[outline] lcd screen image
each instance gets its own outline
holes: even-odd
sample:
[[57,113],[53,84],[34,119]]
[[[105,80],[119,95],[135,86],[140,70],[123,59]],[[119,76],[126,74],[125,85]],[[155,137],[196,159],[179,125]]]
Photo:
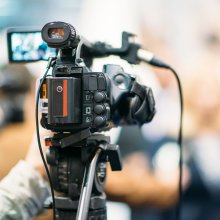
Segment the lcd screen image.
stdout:
[[56,49],[52,48],[49,48],[46,43],[42,40],[40,32],[34,32],[32,33],[11,33],[10,38],[10,42],[11,46],[10,50],[11,56],[10,56],[13,61],[29,61],[44,60],[48,60],[49,57],[54,57],[56,54]]

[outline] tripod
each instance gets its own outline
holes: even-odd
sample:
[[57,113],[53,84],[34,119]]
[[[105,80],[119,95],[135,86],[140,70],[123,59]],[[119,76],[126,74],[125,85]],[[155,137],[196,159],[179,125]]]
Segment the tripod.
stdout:
[[57,133],[52,137],[45,139],[46,143],[49,148],[46,155],[47,162],[50,166],[50,172],[54,187],[54,189],[62,194],[55,197],[56,219],[59,220],[106,220],[106,196],[104,192],[104,189],[106,177],[106,162],[110,162],[112,171],[121,170],[121,161],[119,149],[119,146],[110,144],[110,138],[102,134],[91,134],[89,128],[75,133]]

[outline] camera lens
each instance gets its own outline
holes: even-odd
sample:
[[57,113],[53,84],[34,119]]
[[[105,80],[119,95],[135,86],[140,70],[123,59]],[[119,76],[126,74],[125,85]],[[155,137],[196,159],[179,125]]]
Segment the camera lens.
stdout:
[[64,28],[49,28],[48,31],[48,35],[50,39],[63,39],[64,35]]

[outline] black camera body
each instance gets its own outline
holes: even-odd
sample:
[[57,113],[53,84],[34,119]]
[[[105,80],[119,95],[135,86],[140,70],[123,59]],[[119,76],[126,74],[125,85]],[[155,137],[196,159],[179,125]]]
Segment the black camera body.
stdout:
[[[132,86],[136,83],[136,79],[132,76],[124,71],[120,66],[109,64],[104,66],[102,72],[91,72],[89,68],[94,58],[104,57],[110,55],[117,55],[133,64],[138,63],[136,53],[137,49],[139,49],[139,45],[129,42],[129,38],[133,35],[124,31],[122,35],[122,48],[114,48],[102,42],[97,42],[92,44],[83,39],[71,25],[63,22],[51,22],[44,26],[41,33],[44,41],[42,44],[49,50],[54,50],[50,54],[55,55],[55,49],[59,50],[59,55],[54,63],[53,67],[52,76],[47,77],[41,90],[41,105],[42,117],[41,122],[42,126],[50,130],[60,132],[73,132],[87,128],[91,129],[92,132],[104,130],[108,129],[115,125],[115,126],[127,124],[142,124],[151,121],[155,113],[155,104],[152,92],[150,88],[142,86],[139,92],[132,90]],[[15,60],[12,48],[13,37],[22,38],[26,37],[28,39],[33,35],[39,36],[40,32],[35,30],[13,29],[8,31],[9,56],[11,61],[16,62],[22,62],[25,60]],[[31,40],[31,45],[34,44]],[[141,107],[140,103],[144,104]]]
[[[69,64],[58,64],[54,66],[52,77],[47,77],[43,85],[41,93],[41,107],[43,111],[41,123],[46,128],[55,131],[74,131],[89,128],[93,131],[96,131],[110,128],[112,122],[117,125],[126,120],[131,122],[131,118],[129,121],[129,103],[132,96],[130,91],[135,81],[135,78],[124,72],[123,68],[117,65],[109,64],[104,66],[103,72],[88,72],[85,68]],[[147,102],[154,104],[154,100],[151,99]],[[148,92],[152,94],[150,89]],[[153,96],[147,96],[151,98]]]
[[71,64],[67,65],[56,65],[53,71],[53,76],[47,78],[43,87],[42,103],[48,105],[48,110],[46,115],[45,112],[45,108],[42,117],[42,123],[45,128],[57,131],[71,131],[89,128],[96,130],[107,125],[110,119],[110,101],[109,96],[110,92],[109,79],[103,73],[93,72],[83,72],[83,67],[77,67]]
[[125,72],[121,66],[110,64],[104,65],[102,72],[92,72],[85,64],[87,60],[86,57],[81,57],[82,54],[90,54],[90,60],[92,56],[100,56],[100,52],[90,45],[86,45],[83,40],[79,41],[80,37],[76,33],[75,29],[71,25],[61,22],[56,22],[45,25],[42,31],[42,37],[50,47],[60,48],[59,56],[57,57],[53,66],[52,76],[47,76],[41,90],[41,103],[42,117],[41,122],[42,126],[53,131],[60,132],[74,132],[88,128],[93,132],[105,130],[122,124],[142,124],[151,121],[155,113],[155,103],[151,89],[136,82],[136,78]]

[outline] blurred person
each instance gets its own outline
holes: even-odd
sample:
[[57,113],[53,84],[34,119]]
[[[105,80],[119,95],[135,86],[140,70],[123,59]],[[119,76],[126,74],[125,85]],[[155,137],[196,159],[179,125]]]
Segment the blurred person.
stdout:
[[185,193],[184,198],[185,203],[183,211],[183,219],[196,220],[203,219],[201,220],[206,220],[210,219],[215,220],[219,219],[220,213],[219,209],[220,203],[220,121],[220,67],[218,58],[207,52],[195,68],[191,75],[186,82],[185,99],[187,116],[185,120],[185,135],[187,139],[186,144],[188,157],[186,161],[189,165],[191,174],[191,182],[188,189]]
[[[220,201],[220,147],[220,98],[220,68],[218,59],[215,55],[211,54],[207,51],[206,56],[198,57],[198,61],[192,69],[190,75],[188,74],[184,79],[184,101],[185,105],[184,128],[184,164],[187,165],[190,177],[189,185],[188,186],[184,193],[182,207],[182,215],[181,219],[186,220],[215,220],[219,219],[220,213],[219,209]],[[172,150],[172,146],[173,140],[172,136],[167,136],[162,143],[158,143],[155,150],[152,155],[154,167],[156,167],[161,164],[165,167],[168,163],[163,161],[162,157],[166,157],[166,153]],[[154,210],[151,212],[145,214],[145,218],[149,217],[153,220],[161,220],[170,219],[172,215],[172,211],[168,209],[166,210]]]
[[0,69],[0,128],[4,127],[5,126],[10,123],[22,122],[24,119],[24,113],[23,108],[25,96],[28,91],[29,91],[30,87],[31,78],[32,78],[27,69],[22,65],[6,65]]
[[[11,170],[7,176],[3,178],[0,182],[0,219],[5,220],[9,219],[20,220],[29,220],[38,215],[43,209],[43,205],[45,200],[50,196],[50,192],[46,177],[40,156],[39,151],[37,146],[36,135],[35,135],[26,157],[25,160],[20,160]],[[42,140],[45,135],[41,134]],[[48,131],[44,131],[44,133],[48,133]]]
[[[0,123],[1,127],[0,138],[0,179],[6,175],[12,166],[14,166],[18,159],[23,158],[26,152],[25,146],[28,147],[31,136],[34,128],[31,120],[29,120],[30,116],[29,110],[29,106],[27,106],[27,101],[29,98],[29,94],[31,90],[31,82],[34,81],[28,70],[24,65],[18,64],[11,64],[2,67],[0,71]],[[18,149],[14,146],[18,143],[22,146],[19,151],[15,153]],[[30,136],[29,138],[28,133]]]
[[[29,71],[31,64],[28,64],[28,67],[21,64],[11,64],[1,72],[6,75],[6,81],[1,80],[2,85],[3,83],[5,89],[16,89],[22,87],[26,87],[23,99],[22,110],[23,114],[22,121],[15,123],[5,124],[0,133],[0,211],[0,219],[30,219],[42,210],[45,198],[48,197],[49,193],[48,185],[44,173],[44,169],[40,157],[39,151],[37,147],[36,140],[31,141],[35,128],[34,111],[35,113],[35,81],[33,76],[35,73],[31,74]],[[42,69],[36,64],[34,64],[35,71],[39,73]],[[38,219],[50,219],[52,218],[45,214]]]
[[[110,197],[111,200],[111,194],[113,195],[112,199],[120,200],[120,197],[116,198],[117,192],[123,199],[120,201],[125,201],[131,208],[131,219],[140,220],[151,219],[153,213],[158,212],[158,210],[170,210],[170,208],[174,211],[174,208],[178,200],[179,167],[179,153],[178,146],[175,139],[166,137],[166,139],[162,138],[154,142],[147,140],[140,130],[137,126],[129,126],[127,127],[123,127],[118,141],[126,167],[123,168],[122,172],[114,173],[111,174],[111,180],[109,181]],[[190,178],[188,168],[184,165],[183,172],[182,188],[184,191],[188,188],[188,183]],[[154,153],[157,152],[158,146],[165,145],[168,140],[173,142],[167,146],[152,162],[152,157],[154,157]],[[174,213],[173,211],[170,216],[164,219],[172,219]],[[115,186],[111,189],[110,185]]]
[[[122,155],[124,159],[124,167],[122,171],[117,173],[111,172],[109,175],[109,182],[107,178],[107,186],[106,190],[110,198],[113,198],[120,201],[120,194],[123,201],[127,202],[130,206],[137,209],[142,208],[146,210],[152,207],[158,208],[160,209],[170,207],[175,204],[178,198],[177,185],[178,187],[178,166],[174,167],[172,171],[168,171],[152,170],[150,162],[148,144],[142,135],[138,127],[136,126],[130,126],[126,127],[123,127],[119,138],[118,143],[121,147]],[[183,188],[185,188],[188,180],[184,175]],[[142,147],[146,144],[146,148]],[[170,178],[163,178],[167,176]]]

